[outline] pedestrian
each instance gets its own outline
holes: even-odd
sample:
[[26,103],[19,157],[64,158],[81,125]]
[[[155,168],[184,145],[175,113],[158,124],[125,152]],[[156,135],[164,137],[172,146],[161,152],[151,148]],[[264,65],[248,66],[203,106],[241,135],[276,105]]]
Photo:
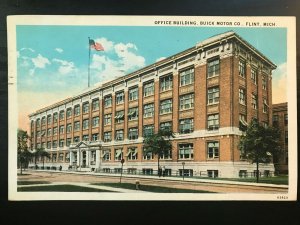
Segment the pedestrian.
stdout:
[[158,172],[159,178],[161,176],[162,170],[161,166],[159,166]]
[[60,164],[59,170],[61,171],[62,170],[62,166]]
[[165,166],[163,166],[162,169],[162,175],[164,178],[165,174]]

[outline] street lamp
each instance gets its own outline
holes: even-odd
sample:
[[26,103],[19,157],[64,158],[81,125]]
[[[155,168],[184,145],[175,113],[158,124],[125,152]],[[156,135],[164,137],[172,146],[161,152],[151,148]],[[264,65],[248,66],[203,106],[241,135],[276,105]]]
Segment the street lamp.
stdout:
[[182,162],[183,170],[182,171],[182,175],[184,181],[184,168],[185,162]]

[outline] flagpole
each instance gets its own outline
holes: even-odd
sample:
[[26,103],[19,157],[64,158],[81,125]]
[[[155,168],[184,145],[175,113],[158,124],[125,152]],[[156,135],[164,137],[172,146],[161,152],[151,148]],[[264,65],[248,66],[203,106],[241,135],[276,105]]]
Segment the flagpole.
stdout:
[[91,50],[90,41],[90,37],[88,37],[89,42],[88,40],[89,45],[88,43],[89,47],[89,55],[88,58],[89,56],[88,61],[88,87],[90,87],[90,56]]

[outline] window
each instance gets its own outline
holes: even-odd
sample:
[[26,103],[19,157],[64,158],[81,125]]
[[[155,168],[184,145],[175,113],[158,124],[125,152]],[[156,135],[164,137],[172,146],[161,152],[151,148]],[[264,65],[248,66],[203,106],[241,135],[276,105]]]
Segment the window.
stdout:
[[63,153],[59,153],[58,161],[63,162],[64,156],[64,154]]
[[69,147],[71,143],[71,138],[67,138],[66,141],[66,146]]
[[43,117],[42,116],[41,123],[42,126],[46,124],[46,119],[47,118]]
[[115,149],[115,161],[121,161],[119,160],[123,159],[123,153],[122,149]]
[[59,114],[59,118],[60,120],[64,120],[64,114],[65,116],[64,111],[60,111]]
[[77,137],[73,137],[75,138],[73,139],[75,143],[79,142],[80,141],[80,137],[79,136],[75,136]]
[[67,128],[67,133],[71,133],[72,129],[72,124],[70,122],[68,125],[67,123],[67,127],[66,130]]
[[152,103],[150,104],[144,105],[144,118],[151,117],[155,116],[154,115],[154,104]]
[[161,123],[160,124],[160,128],[161,130],[165,130],[172,131],[172,122],[163,122]]
[[120,111],[118,111],[116,112],[115,121],[116,123],[120,123],[124,122],[124,110]]
[[109,96],[105,96],[104,99],[104,106],[107,107],[113,106],[112,105],[112,97],[110,94]]
[[59,132],[60,134],[64,134],[64,125],[61,125],[59,128]]
[[52,148],[57,148],[57,140],[54,140],[52,143]]
[[262,76],[262,89],[265,90],[267,89],[267,81],[266,76]]
[[182,170],[184,169],[179,169],[179,176],[190,177],[194,176],[193,175],[193,170],[191,169],[186,169]]
[[288,114],[284,114],[284,119],[285,125],[288,125]]
[[54,113],[53,116],[53,123],[57,123],[58,119],[58,113]]
[[164,100],[160,102],[160,114],[162,114],[171,113],[172,111],[172,99],[166,99],[168,100]]
[[192,119],[183,119],[179,121],[179,132],[180,134],[189,133],[193,132],[194,124],[194,120]]
[[138,99],[138,87],[134,87],[134,88],[129,89],[129,101],[133,101]]
[[44,150],[46,147],[46,143],[44,142],[43,141],[41,146]]
[[48,115],[47,117],[47,121],[48,125],[51,124],[51,115]]
[[89,128],[89,119],[85,119],[84,121],[83,119],[83,124],[82,127],[83,125],[82,129],[85,130]]
[[96,151],[94,150],[92,151],[91,152],[91,165],[95,165],[96,163]]
[[186,143],[184,144],[179,144],[179,159],[193,159],[194,154],[193,145],[192,143]]
[[152,160],[153,158],[153,153],[151,151],[147,151],[147,150],[145,147],[143,150],[143,159],[146,160]]
[[169,76],[162,77],[160,80],[160,91],[162,91],[171,90],[172,88],[172,75],[167,75]]
[[138,107],[134,107],[136,108],[129,108],[128,113],[128,119],[131,120],[137,120],[138,118]]
[[194,94],[188,94],[186,95],[180,96],[180,110],[189,109],[193,108],[194,106]]
[[116,93],[116,104],[120,104],[124,103],[124,91]]
[[83,113],[88,113],[89,111],[89,102],[87,102],[83,103],[83,107],[82,105],[83,111],[82,109]]
[[239,126],[241,130],[244,130],[248,125],[246,117],[247,116],[243,114],[239,114]]
[[64,139],[60,139],[59,142],[59,147],[64,147]]
[[99,134],[97,132],[96,134],[92,134],[92,141],[98,141],[99,139]]
[[82,137],[82,141],[89,141],[89,135],[83,135]]
[[219,74],[220,68],[219,63],[219,59],[215,59],[215,60],[208,62],[208,69],[207,76],[208,78],[212,77],[220,75]]
[[245,62],[240,60],[239,63],[239,75],[244,78],[245,78],[246,74],[246,66]]
[[207,173],[208,177],[215,178],[219,177],[218,176],[218,170],[207,170]]
[[51,141],[48,141],[47,144],[47,149],[50,149],[51,147]]
[[126,159],[131,160],[137,160],[138,156],[138,149],[135,147],[130,147],[132,148],[128,148],[128,151],[126,156],[129,157]]
[[208,130],[218,130],[219,128],[219,114],[215,114],[211,115],[208,115],[207,120],[207,124]]
[[104,117],[104,125],[110,125],[111,123],[111,118],[112,114],[105,114]]
[[79,131],[80,129],[80,123],[81,122],[77,121],[75,122],[74,123],[74,131]]
[[253,109],[257,109],[257,95],[253,94],[252,95],[252,107]]
[[102,157],[104,161],[110,161],[111,159],[111,151],[109,149],[105,150],[107,149],[103,150],[103,156]]
[[186,85],[191,84],[194,82],[194,68],[190,68],[190,69],[185,70],[181,72],[180,73],[180,86],[182,86]]
[[138,128],[129,128],[128,136],[129,140],[133,140],[138,139]]
[[263,120],[262,124],[264,128],[267,128],[268,126],[268,122],[264,121]]
[[92,102],[92,110],[95,111],[99,109],[99,99],[93,99]]
[[37,128],[40,127],[40,119],[37,119],[36,122],[36,126]]
[[97,116],[98,117],[93,117],[92,120],[92,127],[98,127],[99,125],[99,117]]
[[116,130],[116,135],[115,139],[118,141],[120,141],[124,140],[124,130]]
[[251,70],[251,78],[253,83],[256,84],[257,84],[257,70],[253,68]]
[[143,94],[145,98],[146,97],[149,96],[154,95],[154,83],[152,80],[152,82],[144,84],[143,90]]
[[160,155],[160,159],[171,159],[172,157],[172,151],[170,150],[166,152],[164,152],[164,153]]
[[74,108],[74,115],[76,116],[80,115],[80,105],[76,105]]
[[154,134],[154,125],[153,124],[151,125],[147,125],[143,126],[143,136],[146,137],[150,136]]
[[51,136],[51,128],[47,129],[47,135],[48,137]]
[[72,109],[70,108],[68,108],[66,112],[66,117],[69,118],[70,118],[72,113]]
[[57,160],[57,153],[53,153],[52,156],[52,162],[56,162]]
[[219,142],[215,141],[211,142],[208,142],[207,145],[207,155],[208,159],[212,159],[219,158]]
[[268,107],[267,100],[265,99],[263,99],[263,113],[267,113],[268,111]]
[[245,89],[239,88],[239,103],[245,105],[246,105],[246,96]]
[[153,169],[145,168],[143,168],[142,171],[143,175],[153,175]]
[[110,142],[112,138],[111,135],[112,134],[109,130],[109,132],[104,132],[104,142]]
[[71,154],[67,153],[65,155],[65,162],[68,163],[70,162],[70,155]]
[[279,116],[278,115],[274,115],[273,118],[273,126],[278,126],[279,120]]
[[37,137],[40,137],[41,136],[41,132],[39,131],[36,132]]
[[219,103],[219,87],[211,87],[213,88],[208,88],[208,104],[212,104]]
[[57,127],[54,127],[53,130],[53,135],[57,135]]

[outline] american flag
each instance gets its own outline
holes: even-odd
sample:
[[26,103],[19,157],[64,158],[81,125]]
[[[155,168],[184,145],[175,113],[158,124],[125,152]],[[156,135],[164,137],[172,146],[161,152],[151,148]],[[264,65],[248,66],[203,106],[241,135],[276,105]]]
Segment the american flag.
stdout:
[[96,42],[92,39],[91,40],[90,38],[89,43],[91,49],[95,49],[97,51],[104,51],[104,49],[102,45],[100,43]]

